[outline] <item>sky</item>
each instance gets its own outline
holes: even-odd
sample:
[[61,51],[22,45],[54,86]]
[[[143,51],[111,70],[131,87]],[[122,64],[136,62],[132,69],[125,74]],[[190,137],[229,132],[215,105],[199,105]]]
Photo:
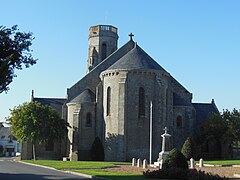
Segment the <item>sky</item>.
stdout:
[[124,45],[129,39],[128,34],[132,32],[134,36],[133,40],[186,88],[193,94],[193,102],[210,103],[213,98],[220,112],[226,109],[232,110],[234,108],[240,109],[240,69],[240,0],[203,0],[199,1],[187,0],[151,0],[147,1],[131,0],[114,1],[110,0],[50,0],[33,1],[29,0],[15,0],[7,1],[1,0],[1,12],[0,25],[10,27],[16,24],[22,32],[32,32],[35,38],[31,47],[33,57],[38,59],[37,64],[21,71],[16,71],[17,76],[10,85],[10,90],[6,93],[0,93],[0,123],[11,114],[9,110],[22,103],[30,101],[31,91],[34,90],[34,97],[66,97],[66,91],[86,74],[88,47],[88,31],[90,26],[101,24],[113,25],[118,28],[119,41],[118,47]]

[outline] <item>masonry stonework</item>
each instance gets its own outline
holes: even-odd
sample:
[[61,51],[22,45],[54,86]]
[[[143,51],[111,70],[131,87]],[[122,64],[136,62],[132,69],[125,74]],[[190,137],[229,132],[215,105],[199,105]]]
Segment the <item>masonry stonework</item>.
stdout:
[[150,105],[151,101],[153,105],[152,111],[153,127],[152,131],[153,159],[158,159],[158,154],[161,150],[161,137],[164,127],[168,128],[171,136],[168,146],[180,148],[188,136],[192,136],[201,122],[205,121],[212,112],[218,112],[214,100],[210,103],[192,103],[192,94],[176,80],[141,48],[137,43],[133,41],[132,36],[128,42],[119,48],[117,44],[118,36],[116,27],[109,25],[96,25],[89,28],[89,45],[87,65],[87,74],[71,87],[67,89],[67,98],[63,104],[62,115],[70,125],[68,132],[67,155],[72,161],[79,160],[91,160],[91,147],[93,142],[96,137],[100,138],[104,148],[106,161],[129,161],[133,158],[148,159],[149,155],[150,131],[149,132],[150,116]]

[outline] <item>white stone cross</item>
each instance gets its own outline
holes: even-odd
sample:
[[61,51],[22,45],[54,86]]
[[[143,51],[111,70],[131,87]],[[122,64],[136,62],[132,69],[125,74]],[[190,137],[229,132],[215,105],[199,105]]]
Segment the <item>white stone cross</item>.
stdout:
[[167,134],[168,128],[166,127],[162,130],[164,130],[165,134]]

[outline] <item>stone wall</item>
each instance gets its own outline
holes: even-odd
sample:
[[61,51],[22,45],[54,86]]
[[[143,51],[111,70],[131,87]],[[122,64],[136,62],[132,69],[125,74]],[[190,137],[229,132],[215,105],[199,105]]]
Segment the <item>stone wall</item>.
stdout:
[[108,57],[103,61],[95,68],[90,72],[86,75],[79,81],[70,88],[67,91],[68,98],[68,102],[69,102],[87,88],[89,88],[92,92],[96,93],[96,88],[97,86],[100,82],[100,76],[99,78],[100,73],[109,67],[133,48],[135,43],[132,41],[130,41],[127,43],[116,51],[116,52]]
[[[96,128],[95,113],[95,103],[85,103],[81,105],[80,115],[79,118],[78,137],[78,160],[91,160],[90,154],[91,150],[91,147],[94,141],[96,135],[96,131],[95,126]],[[90,113],[91,113],[91,125],[88,125],[87,122],[87,114]]]
[[[193,134],[194,128],[193,126],[195,118],[195,109],[191,106],[178,106],[173,108],[174,112],[173,121],[174,130],[172,136],[173,141],[176,148],[181,149],[183,144],[187,138],[187,137],[191,137]],[[178,116],[182,117],[182,127],[177,127],[177,120]]]
[[[105,44],[106,44],[107,49],[106,50],[106,56],[108,56],[114,52],[116,49],[117,51],[117,43],[118,37],[117,32],[115,32],[107,30],[100,30],[100,26],[96,26],[97,30],[92,29],[94,28],[90,28],[89,37],[89,48],[88,53],[89,51],[88,58],[90,58],[91,55],[92,57],[92,50],[94,47],[98,55],[98,59],[95,60],[98,62],[94,62],[94,66],[95,66],[100,63],[103,59],[102,54],[102,45]],[[91,63],[89,62],[88,63],[88,68]],[[88,59],[88,61],[91,60],[89,59]]]
[[[106,160],[118,160],[122,161],[129,160],[134,157],[139,158],[149,158],[149,139],[150,101],[154,102],[153,103],[153,158],[157,159],[161,146],[161,136],[164,127],[170,124],[168,121],[168,113],[170,106],[168,104],[169,102],[167,90],[168,86],[166,75],[161,72],[151,71],[133,71],[113,70],[109,70],[102,73],[103,85],[103,90],[104,118],[106,126],[105,130],[106,140],[105,148]],[[145,115],[140,117],[138,113],[139,105],[139,89],[140,87],[144,88],[145,94]],[[112,95],[111,100],[111,115],[107,116],[106,111],[106,103],[107,105],[106,95],[108,87],[111,87],[111,91]]]

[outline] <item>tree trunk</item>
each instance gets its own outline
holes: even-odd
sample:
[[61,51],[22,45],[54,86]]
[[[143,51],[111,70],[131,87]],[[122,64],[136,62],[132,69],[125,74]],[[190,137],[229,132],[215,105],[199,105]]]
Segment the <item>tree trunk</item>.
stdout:
[[36,158],[36,154],[35,147],[35,142],[34,140],[32,146],[33,144],[33,159],[35,162]]

